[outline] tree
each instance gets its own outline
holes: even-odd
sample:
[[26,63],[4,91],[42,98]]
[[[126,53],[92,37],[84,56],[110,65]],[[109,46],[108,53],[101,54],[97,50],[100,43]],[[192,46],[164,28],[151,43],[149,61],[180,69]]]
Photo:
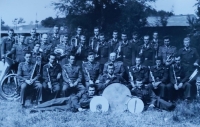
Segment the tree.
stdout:
[[51,17],[49,17],[41,21],[42,26],[47,27],[52,27],[56,24],[55,20]]
[[1,19],[1,30],[8,30],[9,28],[9,26],[4,24],[6,23]]
[[18,24],[22,24],[26,22],[25,21],[24,19],[20,17],[21,18],[16,18],[12,21],[14,25],[16,30],[17,30],[17,26]]

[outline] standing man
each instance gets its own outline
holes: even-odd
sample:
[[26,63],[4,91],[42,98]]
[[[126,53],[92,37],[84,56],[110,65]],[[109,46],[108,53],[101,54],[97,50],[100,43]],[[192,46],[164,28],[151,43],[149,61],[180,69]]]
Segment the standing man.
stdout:
[[90,37],[89,42],[89,46],[92,50],[96,49],[94,48],[96,44],[97,46],[97,42],[99,41],[99,29],[100,28],[96,27],[94,29],[94,36],[92,37]]
[[101,70],[99,62],[96,62],[95,59],[95,54],[93,52],[89,52],[87,58],[88,61],[87,62],[83,62],[82,67],[84,77],[86,86],[88,88],[89,85],[92,84],[97,84],[99,83],[99,79],[102,72],[102,70]]
[[156,53],[154,48],[153,45],[152,46],[149,40],[149,35],[145,35],[143,39],[144,39],[143,42],[144,40],[144,44],[139,47],[137,52],[138,52],[137,54],[141,57],[144,65],[147,66],[153,66],[155,59],[155,53]]
[[56,25],[53,27],[53,34],[54,35],[50,36],[49,40],[50,42],[53,46],[54,47],[58,44],[60,44],[60,37],[59,33],[60,27]]
[[184,38],[183,43],[184,47],[180,49],[179,49],[178,53],[181,57],[182,59],[182,63],[184,67],[185,68],[186,68],[190,71],[192,72],[195,69],[194,66],[198,66],[199,59],[199,55],[196,49],[196,48],[191,47],[190,44],[190,39],[191,38],[188,37]]
[[156,32],[153,32],[153,37],[151,41],[151,45],[153,45],[153,47],[155,50],[155,56],[157,59],[158,55],[158,50],[161,45],[161,42],[158,38],[158,32],[154,31]]
[[[10,51],[11,51],[12,48],[14,43],[15,43],[14,34],[14,30],[13,29],[9,29],[8,32],[8,37],[7,37],[2,40],[1,49],[1,59],[4,58],[5,55]],[[12,56],[10,55],[6,57],[12,58]]]
[[39,41],[38,36],[37,38],[37,33],[35,28],[33,28],[33,30],[32,28],[30,32],[31,36],[26,38],[25,43],[26,44],[32,49],[34,48],[35,43],[38,43]]
[[158,56],[162,58],[163,60],[163,62],[166,66],[170,66],[174,61],[174,56],[177,52],[177,48],[175,46],[171,46],[170,43],[170,38],[167,36],[165,36],[164,39],[164,45],[159,47],[158,54]]
[[82,27],[80,26],[78,26],[76,30],[76,35],[72,36],[71,38],[70,45],[76,47],[78,46],[80,42],[80,38],[82,34]]
[[14,44],[11,50],[7,52],[9,53],[6,54],[6,56],[10,56],[12,53],[14,56],[14,60],[19,63],[22,62],[24,62],[25,61],[24,56],[25,52],[27,52],[31,50],[31,49],[27,44],[26,45],[24,41],[25,37],[24,34],[20,34],[19,36],[18,43]]
[[60,94],[61,86],[60,82],[61,83],[62,68],[61,68],[60,64],[56,63],[56,55],[54,54],[50,54],[49,57],[49,62],[43,66],[43,78],[44,82],[43,83],[43,87],[46,91],[45,92],[46,96],[50,97],[47,99],[49,100],[55,98],[61,97],[59,96]]
[[83,92],[84,92],[85,88],[82,84],[82,75],[80,66],[75,65],[75,55],[71,54],[70,53],[68,60],[69,63],[64,65],[63,64],[62,71],[62,75],[64,82],[63,80],[62,95],[64,97],[68,96],[72,94],[75,94],[80,97]]
[[22,107],[25,107],[25,101],[27,96],[28,90],[28,89],[32,90],[36,90],[36,95],[38,104],[43,101],[42,98],[42,85],[38,80],[38,79],[40,76],[39,69],[37,63],[31,63],[31,59],[32,57],[31,52],[26,52],[25,55],[25,62],[21,62],[18,67],[17,75],[18,77],[19,85],[21,89],[20,93],[21,99],[21,103]]
[[109,50],[110,54],[112,52],[114,52],[116,46],[119,42],[118,37],[118,31],[114,30],[112,36],[113,38],[108,41],[109,46],[110,48],[110,52]]

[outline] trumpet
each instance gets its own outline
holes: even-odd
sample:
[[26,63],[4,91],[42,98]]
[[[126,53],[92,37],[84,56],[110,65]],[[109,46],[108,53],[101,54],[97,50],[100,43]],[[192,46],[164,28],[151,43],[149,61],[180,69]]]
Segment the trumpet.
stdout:
[[90,75],[86,67],[85,66],[85,70],[87,75],[89,79],[90,80],[91,80]]
[[168,65],[172,63],[173,61],[173,54],[169,55],[168,55],[165,61],[165,64]]
[[117,51],[117,56],[119,59],[120,56],[122,43],[119,43],[119,45]]
[[[156,80],[155,82],[155,77],[153,75],[153,71],[152,73],[151,69],[149,65],[148,67],[150,71],[150,75],[152,79],[152,80],[155,84]],[[154,89],[157,89],[159,84],[159,82],[157,83],[154,85],[153,84]]]
[[[134,86],[134,79],[133,76],[129,70],[129,66],[127,66],[129,72],[130,80],[132,81],[130,81],[132,85]],[[132,83],[133,83],[133,84],[132,84]]]
[[80,44],[76,52],[76,54],[80,54],[81,52],[81,44]]
[[[67,73],[65,69],[63,69],[65,73],[68,80],[69,80],[69,84],[72,84],[72,82]],[[72,87],[71,85],[70,87]]]
[[[175,79],[175,83],[176,87],[174,86],[176,90],[176,88],[178,83],[176,75],[174,68],[174,65],[172,65],[174,78]],[[177,90],[178,90],[178,89],[177,88]]]

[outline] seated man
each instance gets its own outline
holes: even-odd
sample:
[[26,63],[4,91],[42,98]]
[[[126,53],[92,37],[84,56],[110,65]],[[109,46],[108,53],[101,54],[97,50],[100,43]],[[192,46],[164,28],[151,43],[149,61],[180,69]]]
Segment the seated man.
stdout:
[[50,54],[49,59],[49,63],[48,63],[43,66],[43,80],[44,78],[43,86],[46,91],[45,91],[46,96],[48,96],[47,100],[49,99],[58,98],[60,94],[61,87],[60,82],[61,84],[61,77],[62,69],[60,65],[61,64],[56,63],[56,58],[55,54]]
[[42,85],[38,80],[38,79],[40,76],[39,72],[39,68],[36,62],[35,64],[31,63],[31,56],[32,58],[31,52],[26,52],[25,55],[25,62],[21,62],[18,67],[17,76],[18,76],[19,84],[21,89],[20,93],[21,97],[21,104],[23,108],[25,105],[25,101],[27,96],[27,92],[28,88],[32,90],[35,89],[37,93],[37,101],[39,104],[42,100]]
[[69,63],[64,65],[63,64],[62,71],[63,82],[62,95],[64,97],[69,96],[71,94],[79,94],[79,96],[84,92],[85,88],[82,83],[82,75],[80,66],[76,65],[75,64],[75,56],[74,54],[70,54],[68,58]]
[[87,108],[89,108],[90,102],[92,98],[96,95],[96,86],[94,85],[89,85],[88,90],[84,92],[81,96],[81,97],[76,96],[72,96],[60,98],[53,99],[51,100],[38,105],[39,106],[37,106],[32,110],[30,111],[32,112],[36,112],[40,110],[41,111],[45,111],[50,110],[50,111],[58,109],[59,110],[70,110],[74,112],[79,111],[83,111]]
[[108,63],[107,69],[107,73],[105,74],[100,78],[98,86],[99,94],[102,94],[103,90],[109,85],[113,83],[116,83],[127,84],[126,80],[120,75],[118,75],[114,74],[115,67],[114,64],[110,63],[109,65]]

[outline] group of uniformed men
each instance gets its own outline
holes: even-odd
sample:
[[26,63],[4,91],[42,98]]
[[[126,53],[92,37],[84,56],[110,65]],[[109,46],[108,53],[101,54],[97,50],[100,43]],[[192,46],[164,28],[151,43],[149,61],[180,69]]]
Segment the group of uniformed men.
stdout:
[[[18,65],[17,72],[20,92],[17,93],[20,95],[22,105],[24,108],[28,90],[36,90],[36,99],[38,103],[57,98],[75,95],[77,101],[81,100],[82,96],[94,87],[96,95],[101,95],[107,86],[113,83],[120,83],[126,85],[130,90],[132,94],[139,97],[147,104],[152,97],[152,92],[156,96],[166,101],[173,101],[180,99],[190,100],[195,98],[197,90],[194,80],[191,80],[191,76],[194,70],[198,67],[199,57],[197,50],[190,46],[190,38],[186,36],[183,40],[183,48],[176,50],[178,49],[170,44],[170,37],[166,36],[162,41],[158,39],[158,32],[154,32],[151,41],[149,35],[144,35],[143,40],[139,40],[136,31],[132,35],[132,39],[128,41],[126,32],[121,34],[121,39],[118,38],[118,31],[113,31],[112,37],[113,38],[107,41],[104,34],[99,32],[99,27],[94,27],[94,36],[90,37],[88,43],[86,42],[86,38],[82,33],[82,27],[77,27],[76,34],[70,39],[68,35],[59,35],[59,27],[54,25],[54,33],[50,37],[49,34],[44,33],[39,40],[36,34],[36,29],[31,29],[30,33],[30,37],[25,38],[24,34],[20,34],[17,41],[13,38],[14,30],[10,29],[8,32],[8,36],[2,40],[1,49],[1,58],[4,59],[6,57],[12,58]],[[90,94],[86,94],[88,98],[92,98]]]

